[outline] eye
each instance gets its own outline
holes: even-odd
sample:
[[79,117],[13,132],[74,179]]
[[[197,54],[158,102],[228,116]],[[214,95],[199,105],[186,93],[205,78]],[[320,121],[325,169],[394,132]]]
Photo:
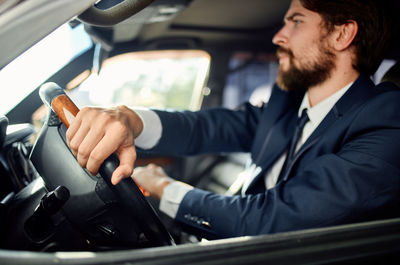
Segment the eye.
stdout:
[[293,23],[297,26],[302,23],[302,21],[297,19],[295,19],[294,18]]

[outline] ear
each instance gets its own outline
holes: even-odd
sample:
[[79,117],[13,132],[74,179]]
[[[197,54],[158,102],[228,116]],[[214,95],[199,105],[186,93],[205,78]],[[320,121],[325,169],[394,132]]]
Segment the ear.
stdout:
[[335,27],[334,33],[332,34],[333,36],[333,46],[336,50],[341,51],[345,50],[346,49],[351,46],[352,43],[358,32],[358,26],[357,22],[353,20],[350,20],[343,24]]

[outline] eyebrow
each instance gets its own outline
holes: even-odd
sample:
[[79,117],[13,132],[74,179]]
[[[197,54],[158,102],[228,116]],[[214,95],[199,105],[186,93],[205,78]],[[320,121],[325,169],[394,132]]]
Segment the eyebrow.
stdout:
[[297,12],[296,12],[291,15],[284,18],[284,21],[293,21],[296,16],[305,17],[305,15],[301,13]]

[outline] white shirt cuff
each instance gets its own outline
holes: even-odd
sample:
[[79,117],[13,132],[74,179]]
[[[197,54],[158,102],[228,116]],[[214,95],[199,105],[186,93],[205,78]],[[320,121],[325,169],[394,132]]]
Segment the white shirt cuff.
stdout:
[[140,148],[145,149],[150,149],[154,147],[159,141],[161,137],[162,133],[162,126],[161,121],[158,115],[153,111],[149,109],[139,108],[132,108],[139,116],[142,120],[143,124],[143,129],[141,133],[135,140],[135,145]]
[[169,184],[164,188],[163,195],[160,201],[159,209],[166,214],[172,218],[175,218],[179,208],[180,204],[187,193],[188,192],[193,189],[193,187],[185,183],[177,181],[175,181]]

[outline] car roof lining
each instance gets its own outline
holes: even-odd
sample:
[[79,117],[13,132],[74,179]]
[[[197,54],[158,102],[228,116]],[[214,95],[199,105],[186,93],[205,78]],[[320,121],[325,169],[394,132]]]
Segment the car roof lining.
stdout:
[[[184,7],[177,15],[166,21],[149,24],[139,18],[140,13],[113,27],[115,43],[126,42],[134,40],[144,43],[158,39],[168,39],[177,38],[196,39],[201,44],[211,46],[235,45],[241,47],[247,46],[262,47],[267,51],[273,51],[274,47],[271,42],[272,37],[282,24],[282,19],[291,1],[287,0],[277,1],[255,0],[245,2],[241,0],[190,0],[182,2]],[[0,59],[0,69],[17,56],[49,33],[57,27],[85,10],[97,0],[65,1],[39,0],[26,0],[0,15],[0,35],[10,37],[0,39],[1,54]],[[398,45],[393,45],[388,58],[399,57]],[[172,4],[172,0],[155,0],[161,4]],[[400,43],[400,37],[396,35],[395,44]],[[395,1],[391,0],[398,8],[399,4]]]
[[[165,22],[159,23],[145,24],[137,37],[145,41],[157,38],[166,38],[187,36],[200,39],[206,43],[220,43],[236,41],[250,42],[259,41],[271,43],[271,37],[281,24],[282,18],[291,1],[285,0],[278,2],[274,1],[254,0],[246,2],[243,9],[243,1],[239,0],[195,0],[182,12],[173,19]],[[220,13],[224,8],[226,12]],[[117,30],[120,25],[116,25]]]

